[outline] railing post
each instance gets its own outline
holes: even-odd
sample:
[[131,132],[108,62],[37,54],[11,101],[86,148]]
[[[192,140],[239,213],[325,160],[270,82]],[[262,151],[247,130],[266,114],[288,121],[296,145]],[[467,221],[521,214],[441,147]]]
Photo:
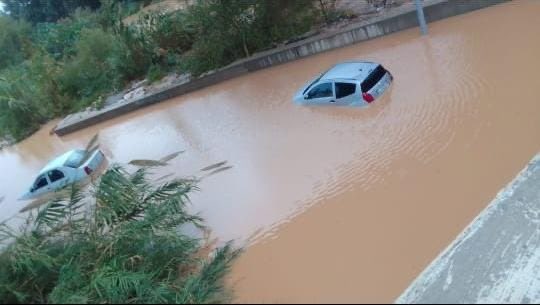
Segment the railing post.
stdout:
[[422,35],[427,35],[428,32],[423,9],[422,0],[415,0],[415,2],[417,14],[418,19]]

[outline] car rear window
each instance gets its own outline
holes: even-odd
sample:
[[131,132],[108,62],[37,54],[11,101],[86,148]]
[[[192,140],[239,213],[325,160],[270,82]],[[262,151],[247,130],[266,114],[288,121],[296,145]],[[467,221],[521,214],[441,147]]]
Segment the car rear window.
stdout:
[[367,92],[370,90],[383,78],[387,71],[380,65],[378,65],[362,83],[361,86],[362,92]]
[[84,158],[85,158],[86,152],[81,150],[76,150],[78,151],[73,152],[68,159],[64,165],[64,166],[72,168],[78,168],[81,164]]
[[356,91],[356,84],[352,83],[343,83],[337,82],[335,83],[336,93],[336,98],[338,99],[346,97],[351,95],[355,93]]

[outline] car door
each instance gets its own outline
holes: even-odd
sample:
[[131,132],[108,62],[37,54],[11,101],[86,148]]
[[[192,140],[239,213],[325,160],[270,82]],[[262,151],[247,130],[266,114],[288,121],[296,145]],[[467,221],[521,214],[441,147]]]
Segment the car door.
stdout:
[[316,104],[320,105],[329,104],[333,104],[337,101],[335,100],[334,87],[334,83],[330,81],[326,81],[328,82],[323,82],[318,84],[311,89],[306,95],[305,99],[308,104]]
[[68,180],[66,174],[62,171],[58,169],[54,169],[54,170],[49,171],[47,175],[49,179],[50,183],[50,184],[49,188],[52,190],[56,190],[60,189],[64,187],[68,184]]
[[351,105],[355,103],[361,102],[363,101],[360,95],[356,94],[359,90],[358,86],[355,82],[339,81],[335,81],[335,88],[336,104],[341,105]]
[[40,195],[46,193],[50,191],[50,183],[46,175],[40,175],[35,181],[35,182],[30,192],[34,195]]

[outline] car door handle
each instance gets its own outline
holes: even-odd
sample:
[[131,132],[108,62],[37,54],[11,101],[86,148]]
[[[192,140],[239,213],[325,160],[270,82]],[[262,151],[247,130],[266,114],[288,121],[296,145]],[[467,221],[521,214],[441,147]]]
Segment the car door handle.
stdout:
[[333,100],[330,100],[330,103],[335,103],[337,101]]

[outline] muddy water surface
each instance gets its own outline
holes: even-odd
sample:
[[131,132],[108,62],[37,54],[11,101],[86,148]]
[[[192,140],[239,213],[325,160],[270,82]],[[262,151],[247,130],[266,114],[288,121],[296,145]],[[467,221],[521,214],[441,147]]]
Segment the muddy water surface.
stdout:
[[[16,199],[32,181],[34,174],[51,158],[68,149],[82,146],[99,130],[100,142],[112,162],[126,163],[134,159],[160,158],[175,151],[187,150],[166,169],[159,169],[156,174],[198,175],[203,167],[225,160],[234,168],[203,180],[200,192],[193,196],[193,210],[201,213],[220,241],[234,239],[250,245],[235,266],[229,283],[236,288],[238,302],[318,302],[331,301],[354,302],[391,302],[529,160],[540,149],[540,32],[540,1],[516,1],[431,24],[429,37],[420,37],[415,29],[251,74],[134,113],[62,138],[48,135],[50,125],[23,143],[0,152],[0,167],[3,173],[0,195],[5,197],[1,212],[4,220],[23,207]],[[339,61],[356,59],[382,62],[396,78],[390,90],[374,104],[364,109],[295,106],[289,101],[295,90],[314,75]]]

